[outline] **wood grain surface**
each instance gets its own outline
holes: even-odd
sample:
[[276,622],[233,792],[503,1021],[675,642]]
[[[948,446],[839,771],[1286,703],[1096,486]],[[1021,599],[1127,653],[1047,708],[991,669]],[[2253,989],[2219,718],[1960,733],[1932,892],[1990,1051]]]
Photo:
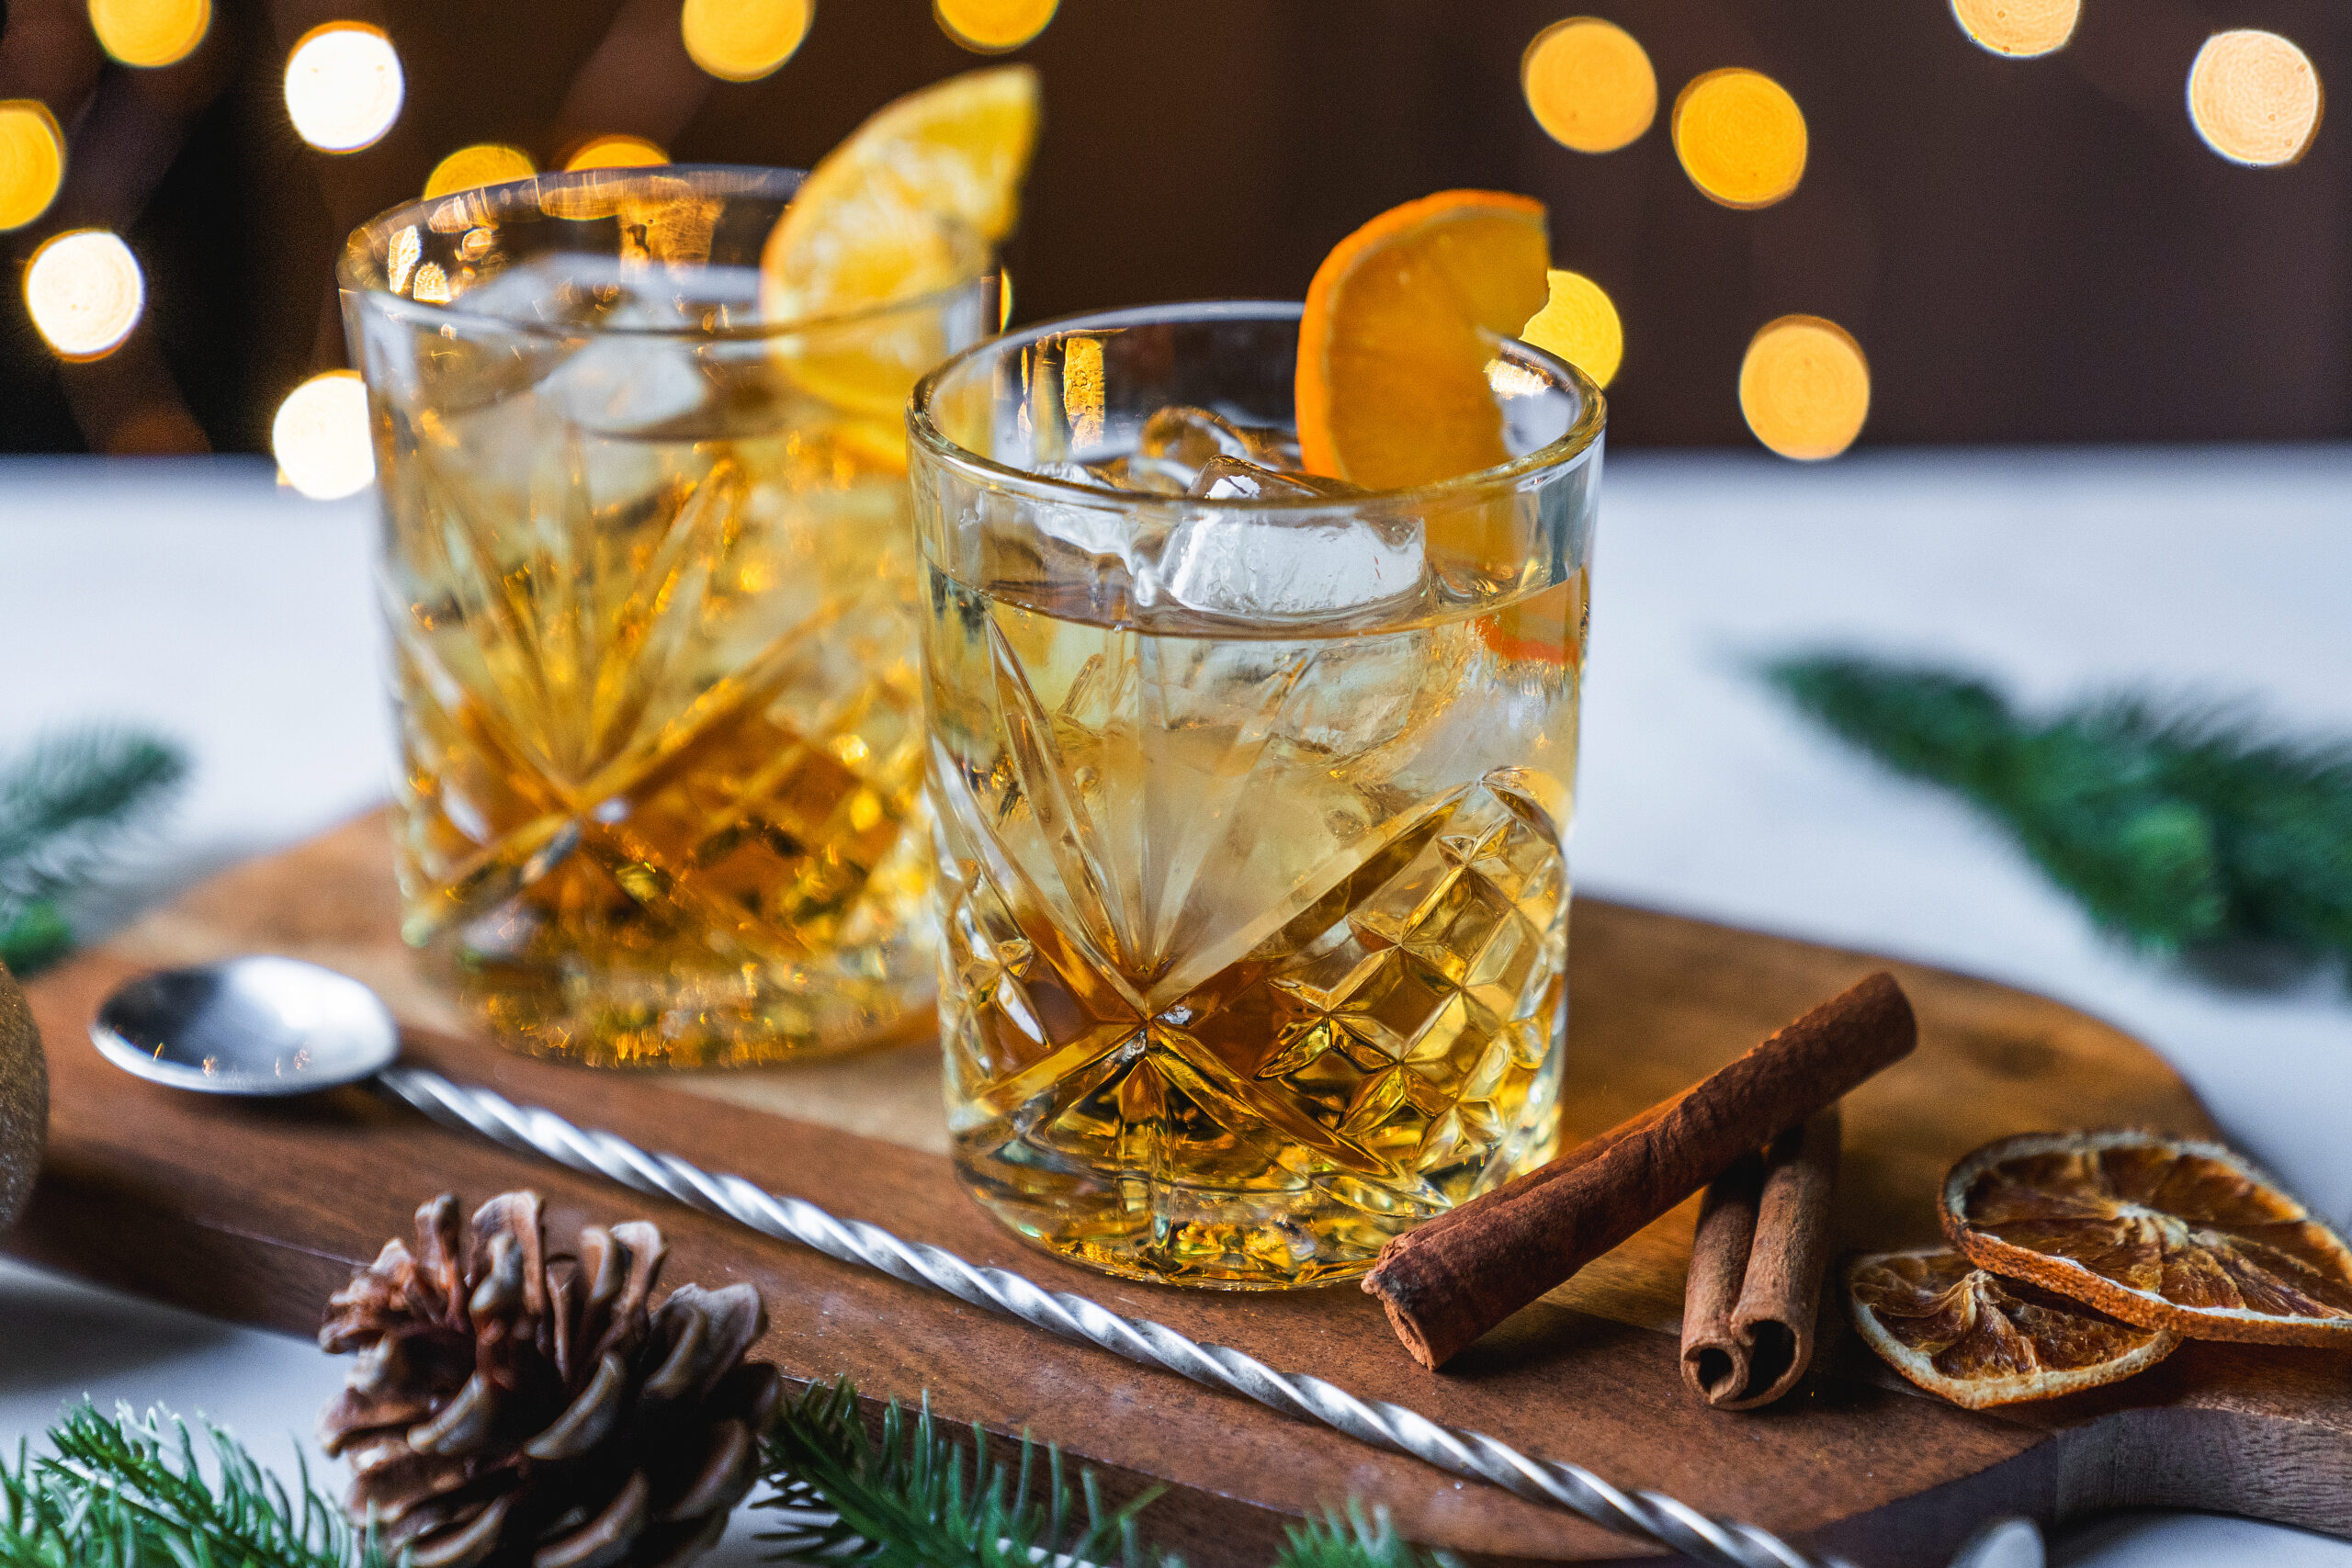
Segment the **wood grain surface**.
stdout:
[[[7,1245],[35,1260],[242,1321],[308,1334],[327,1294],[441,1190],[472,1201],[521,1184],[545,1194],[554,1231],[646,1213],[673,1239],[668,1282],[752,1280],[771,1306],[763,1353],[797,1381],[848,1375],[875,1398],[929,1396],[942,1416],[1055,1442],[1102,1473],[1113,1496],[1163,1483],[1156,1531],[1200,1565],[1261,1563],[1302,1514],[1356,1496],[1385,1505],[1408,1537],[1488,1562],[1631,1561],[1644,1550],[1564,1514],[812,1253],[447,1132],[360,1089],[270,1104],[177,1094],[115,1072],[86,1043],[87,1021],[108,988],[141,969],[245,951],[286,952],[332,964],[382,988],[405,1023],[413,1060],[862,1219],[1387,1401],[1877,1564],[1938,1562],[1984,1517],[2010,1511],[2054,1521],[2125,1505],[2219,1508],[2352,1535],[2352,1354],[2194,1344],[2140,1379],[2062,1401],[1973,1415],[1909,1391],[1831,1320],[1816,1371],[1781,1405],[1747,1415],[1708,1410],[1682,1387],[1676,1338],[1693,1202],[1665,1217],[1432,1376],[1406,1358],[1372,1300],[1351,1287],[1276,1295],[1184,1292],[1102,1279],[1030,1249],[965,1197],[946,1163],[934,1048],[927,1043],[757,1075],[616,1076],[524,1058],[467,1037],[464,1022],[413,975],[398,941],[384,825],[368,818],[285,855],[239,868],[28,987],[55,1081],[51,1154],[31,1213]],[[1922,1021],[1919,1053],[1850,1098],[1834,1238],[1840,1250],[1930,1241],[1934,1188],[1951,1158],[1990,1137],[2042,1127],[2129,1123],[2209,1135],[2214,1129],[2181,1080],[2143,1044],[2059,1003],[1934,969],[1893,964]],[[1596,1132],[1713,1068],[1883,960],[1583,899],[1575,911],[1565,1133]]]

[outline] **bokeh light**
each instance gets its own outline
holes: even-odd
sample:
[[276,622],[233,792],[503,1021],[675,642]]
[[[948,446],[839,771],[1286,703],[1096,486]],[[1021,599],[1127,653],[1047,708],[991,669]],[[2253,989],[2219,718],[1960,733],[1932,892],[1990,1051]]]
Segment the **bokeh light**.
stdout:
[[2236,163],[2259,166],[2290,165],[2301,158],[2317,134],[2324,110],[2324,91],[2314,65],[2298,46],[2278,34],[2252,29],[2218,32],[2208,39],[2192,63],[2187,89],[2189,116],[2199,134],[2215,152]]
[[1808,315],[1788,315],[1766,324],[1751,341],[1741,367],[1738,389],[1742,412],[1752,432],[1766,447],[1783,457],[1804,461],[1835,457],[1851,446],[1866,421],[1871,395],[1867,359],[1854,337],[1832,321]]
[[336,370],[315,376],[296,387],[280,404],[272,424],[272,446],[283,480],[307,498],[334,501],[354,494],[374,481],[375,465],[364,383],[355,371]]
[[105,230],[75,230],[53,236],[37,250],[24,276],[24,293],[29,315],[41,336],[60,357],[78,361],[99,359],[118,347],[138,322],[144,305],[143,276],[135,258],[120,237]]
[[39,218],[47,209],[62,185],[64,167],[64,141],[60,128],[46,106],[34,99],[0,100],[0,232],[21,227]]
[[204,39],[211,18],[210,0],[88,0],[88,15],[93,30],[105,52],[122,64],[143,68],[168,66],[187,57]]
[[1954,17],[1970,39],[1989,51],[2010,57],[2031,57],[2051,53],[2067,44],[2079,20],[2080,0],[1951,0]]
[[1558,142],[1575,151],[1595,153],[1615,151],[1635,141],[1653,123],[1658,96],[1655,70],[1639,42],[1613,22],[1581,16],[1555,23],[1537,35],[1521,56],[1521,86],[1528,107],[1540,126]]
[[485,186],[526,178],[537,171],[527,153],[508,144],[479,143],[458,149],[440,161],[429,175],[423,193],[427,199]]
[[1545,307],[1528,321],[1521,334],[1522,339],[1571,363],[1605,389],[1614,376],[1623,359],[1623,340],[1621,318],[1607,292],[1587,276],[1572,271],[1555,269],[1548,271],[1549,296]]
[[386,134],[399,117],[404,98],[404,75],[397,51],[382,30],[358,22],[337,21],[307,31],[289,52],[284,78],[284,96],[293,126],[307,144],[325,152],[350,152],[370,146]]
[[565,171],[662,165],[671,162],[665,150],[649,139],[627,134],[610,134],[595,137],[576,149],[564,162]]
[[764,77],[782,66],[800,46],[812,22],[813,0],[684,0],[680,17],[685,49],[696,65],[713,76],[730,82],[748,82]]
[[1714,70],[1691,80],[1677,97],[1671,118],[1671,134],[1679,159],[1694,185],[1712,200],[1736,209],[1764,208],[1783,199],[1797,188],[1807,159],[1807,129],[1795,100],[1776,82],[1755,71],[1736,67]]
[[960,45],[976,52],[995,53],[1016,50],[1035,39],[1054,17],[1059,0],[934,0],[933,16],[939,26]]

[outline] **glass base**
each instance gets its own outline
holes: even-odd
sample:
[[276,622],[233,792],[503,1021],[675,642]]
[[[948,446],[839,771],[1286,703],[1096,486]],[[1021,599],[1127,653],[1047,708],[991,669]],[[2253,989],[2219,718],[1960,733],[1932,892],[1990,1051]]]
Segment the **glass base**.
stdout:
[[[1066,1261],[1114,1277],[1201,1289],[1244,1292],[1317,1288],[1357,1280],[1369,1271],[1385,1243],[1435,1215],[1425,1210],[1395,1206],[1379,1213],[1377,1190],[1338,1176],[1285,1192],[1218,1190],[1159,1185],[1139,1178],[1111,1183],[1041,1174],[1033,1181],[1009,1171],[1004,1160],[957,1152],[956,1173],[975,1200],[1029,1243]],[[1462,1202],[1550,1159],[1557,1148],[1557,1119],[1547,1092],[1529,1121],[1473,1182],[1460,1183]],[[1556,1071],[1545,1074],[1547,1091],[1556,1086]]]
[[425,949],[428,971],[503,1045],[534,1055],[603,1068],[719,1069],[759,1066],[848,1054],[927,1033],[935,1015],[935,961],[929,942],[911,938],[835,955],[831,972],[777,963],[644,969],[560,962],[525,964],[497,960],[446,942]]

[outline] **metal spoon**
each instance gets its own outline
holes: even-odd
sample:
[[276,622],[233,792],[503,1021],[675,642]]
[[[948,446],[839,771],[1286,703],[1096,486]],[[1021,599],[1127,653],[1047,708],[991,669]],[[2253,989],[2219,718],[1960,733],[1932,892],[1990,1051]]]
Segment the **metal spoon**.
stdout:
[[[446,1125],[474,1131],[508,1147],[675,1201],[1046,1330],[1327,1425],[1355,1438],[1567,1510],[1611,1530],[1657,1541],[1714,1568],[1840,1568],[1751,1525],[1712,1517],[1656,1491],[1622,1491],[1581,1466],[1525,1455],[1483,1434],[1441,1425],[1402,1405],[1365,1402],[1320,1378],[1283,1373],[1232,1348],[1197,1343],[1158,1323],[1122,1316],[1080,1295],[1048,1292],[1019,1274],[973,1265],[945,1251],[761,1189],[743,1178],[708,1172],[673,1156],[648,1152],[608,1132],[582,1128],[547,1110],[517,1106],[488,1089],[462,1086],[427,1069],[397,1066],[399,1026],[384,1002],[357,980],[315,964],[278,956],[250,956],[147,976],[123,985],[103,1003],[90,1029],[95,1044],[112,1062],[137,1076],[176,1088],[226,1095],[283,1096],[367,1080]],[[2025,1520],[1993,1525],[1963,1548],[1955,1568],[2039,1568],[2039,1533]]]
[[400,1052],[398,1027],[391,1012],[371,989],[353,978],[316,964],[283,957],[257,955],[150,975],[125,984],[106,998],[91,1026],[92,1040],[109,1060],[132,1074],[178,1089],[237,1096],[283,1096],[358,1082],[390,1067]]

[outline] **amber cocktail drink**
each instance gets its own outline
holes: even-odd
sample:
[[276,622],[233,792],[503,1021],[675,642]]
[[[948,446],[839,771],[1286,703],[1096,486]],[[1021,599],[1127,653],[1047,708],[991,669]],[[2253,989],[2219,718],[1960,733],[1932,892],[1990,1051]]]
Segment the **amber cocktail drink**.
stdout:
[[1487,372],[1515,456],[1504,468],[1411,491],[1369,492],[1300,474],[1288,430],[1295,309],[1232,304],[1143,310],[1065,322],[985,344],[938,370],[917,389],[911,471],[924,577],[924,657],[944,929],[941,1010],[956,1163],[972,1192],[1026,1237],[1114,1274],[1237,1289],[1306,1285],[1361,1274],[1386,1239],[1502,1180],[1551,1145],[1564,1010],[1566,863],[1601,409],[1589,381],[1538,351],[1501,343]]
[[771,321],[759,310],[757,259],[800,176],[775,170],[657,168],[551,176],[456,195],[389,214],[355,235],[341,273],[354,351],[369,388],[387,528],[379,574],[390,631],[402,760],[397,833],[408,940],[436,955],[458,991],[502,1036],[533,1050],[597,1064],[730,1065],[861,1043],[928,1010],[933,969],[916,635],[922,599],[907,510],[901,400],[918,372],[994,323],[983,245],[971,240],[960,282],[923,298],[832,321]]

